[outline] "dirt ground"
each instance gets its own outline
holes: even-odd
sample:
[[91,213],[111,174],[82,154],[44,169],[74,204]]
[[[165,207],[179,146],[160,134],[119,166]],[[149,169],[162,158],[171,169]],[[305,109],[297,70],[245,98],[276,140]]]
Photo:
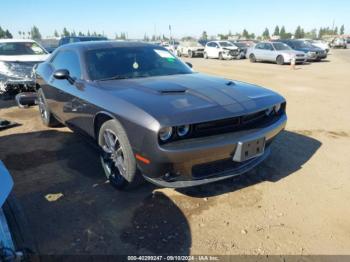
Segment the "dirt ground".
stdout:
[[[246,175],[218,183],[185,190],[161,189],[147,183],[131,192],[118,192],[105,182],[96,151],[80,137],[65,128],[48,129],[41,124],[37,108],[19,109],[10,103],[0,102],[0,117],[18,122],[20,126],[0,132],[0,156],[14,177],[15,183],[14,192],[28,217],[31,228],[42,254],[235,254],[350,254],[350,109],[350,50],[332,50],[327,61],[298,66],[298,70],[292,71],[289,67],[266,63],[253,64],[246,60],[234,61],[205,60],[201,58],[183,59],[193,64],[194,70],[266,86],[282,94],[288,101],[287,110],[289,119],[286,130],[278,138],[272,148],[272,154],[263,164]],[[48,201],[45,196],[60,193],[64,195],[55,201]]]

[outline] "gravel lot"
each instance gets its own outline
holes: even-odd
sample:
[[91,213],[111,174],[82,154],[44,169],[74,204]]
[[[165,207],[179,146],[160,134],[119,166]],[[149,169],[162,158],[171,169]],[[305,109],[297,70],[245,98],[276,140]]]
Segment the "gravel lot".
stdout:
[[[28,217],[31,228],[41,254],[222,254],[350,254],[350,163],[349,159],[350,153],[350,50],[332,50],[327,61],[299,66],[293,72],[289,67],[266,63],[253,64],[246,60],[234,61],[205,60],[201,58],[183,59],[193,64],[194,70],[266,86],[286,96],[289,120],[286,131],[281,134],[273,146],[271,156],[262,165],[246,175],[223,182],[185,190],[161,189],[147,183],[131,192],[116,192],[105,180],[94,148],[77,135],[65,128],[47,129],[41,124],[37,108],[20,109],[7,102],[0,102],[0,117],[18,122],[20,126],[0,132],[0,157],[7,166],[15,180],[14,192]],[[64,195],[55,201],[47,201],[46,195],[60,193]]]

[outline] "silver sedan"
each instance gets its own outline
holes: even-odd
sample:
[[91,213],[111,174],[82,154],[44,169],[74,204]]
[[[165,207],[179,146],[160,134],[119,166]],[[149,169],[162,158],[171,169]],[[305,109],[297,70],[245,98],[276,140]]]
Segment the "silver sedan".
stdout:
[[266,61],[275,62],[280,65],[287,63],[291,63],[293,59],[297,63],[304,63],[307,59],[304,52],[294,50],[287,45],[283,43],[279,42],[262,42],[257,44],[248,50],[247,55],[251,62],[262,61]]

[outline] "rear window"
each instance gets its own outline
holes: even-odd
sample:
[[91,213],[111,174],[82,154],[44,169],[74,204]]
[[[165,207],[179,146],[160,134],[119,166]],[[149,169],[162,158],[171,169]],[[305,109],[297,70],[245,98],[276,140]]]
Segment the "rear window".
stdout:
[[7,43],[0,43],[0,55],[6,55],[10,56],[17,55],[40,55],[47,54],[47,52],[43,49],[36,43],[32,42],[11,42]]

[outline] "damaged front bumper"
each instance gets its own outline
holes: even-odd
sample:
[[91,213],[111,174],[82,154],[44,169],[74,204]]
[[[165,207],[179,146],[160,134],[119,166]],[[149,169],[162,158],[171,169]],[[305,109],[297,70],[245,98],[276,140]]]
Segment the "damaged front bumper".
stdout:
[[0,97],[3,99],[11,99],[15,97],[18,93],[25,92],[35,92],[36,88],[35,90],[36,85],[34,79],[30,78],[13,78],[7,77],[9,78],[0,78]]

